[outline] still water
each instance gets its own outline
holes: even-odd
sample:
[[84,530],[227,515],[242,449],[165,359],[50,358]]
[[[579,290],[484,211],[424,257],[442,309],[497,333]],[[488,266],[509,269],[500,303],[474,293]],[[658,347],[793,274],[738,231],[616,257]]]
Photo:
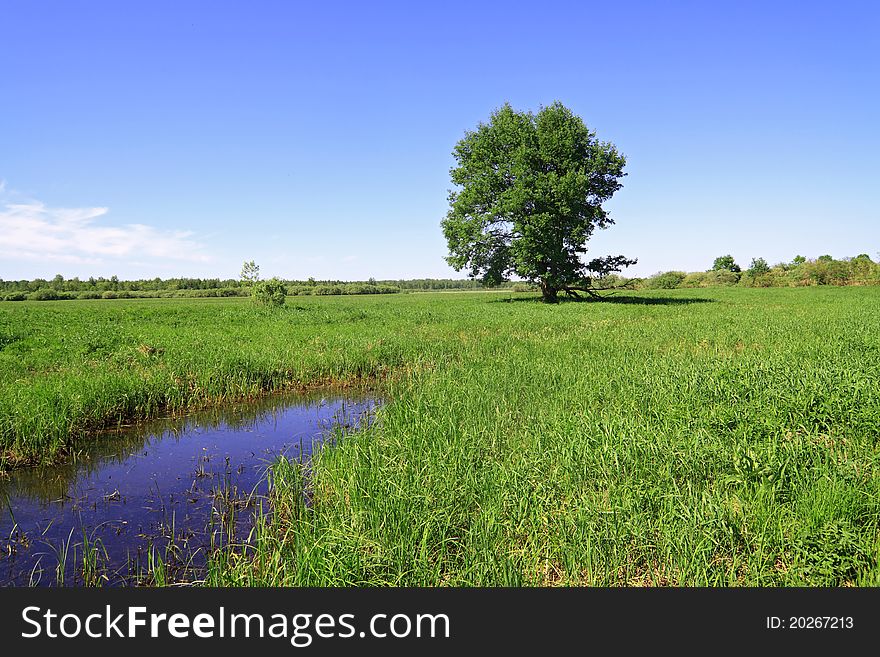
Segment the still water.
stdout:
[[0,585],[120,585],[137,583],[160,556],[170,579],[184,581],[197,580],[209,549],[223,545],[239,545],[247,541],[255,509],[267,510],[267,467],[280,456],[306,462],[316,445],[337,438],[372,421],[379,400],[371,396],[329,396],[325,395],[272,395],[242,403],[221,406],[185,416],[154,421],[126,429],[99,434],[77,458],[56,466],[19,469],[0,479]]

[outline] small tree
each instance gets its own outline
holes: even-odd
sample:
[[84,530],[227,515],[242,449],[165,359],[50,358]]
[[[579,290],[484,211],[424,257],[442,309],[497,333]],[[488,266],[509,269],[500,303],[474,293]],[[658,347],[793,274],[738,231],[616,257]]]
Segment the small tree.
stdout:
[[768,273],[770,271],[770,267],[764,258],[753,258],[747,273],[753,277]]
[[257,281],[253,287],[252,295],[255,300],[263,305],[279,307],[284,305],[286,301],[287,288],[284,282],[275,277],[264,281]]
[[726,255],[715,258],[711,271],[717,271],[724,270],[734,272],[741,272],[741,268],[735,261],[731,255]]
[[487,286],[495,286],[515,275],[540,286],[544,302],[554,302],[561,290],[577,297],[576,289],[593,294],[592,279],[616,272],[636,261],[618,255],[585,262],[581,257],[594,230],[614,223],[602,205],[621,187],[625,159],[611,143],[598,141],[593,130],[558,101],[536,113],[515,111],[508,103],[492,114],[488,124],[481,124],[458,142],[453,152],[457,165],[450,171],[453,184],[460,188],[449,195],[450,208],[441,225],[450,250],[446,260],[457,272],[466,267]]
[[240,276],[242,285],[246,287],[254,287],[259,280],[259,266],[253,260],[248,262],[244,262]]

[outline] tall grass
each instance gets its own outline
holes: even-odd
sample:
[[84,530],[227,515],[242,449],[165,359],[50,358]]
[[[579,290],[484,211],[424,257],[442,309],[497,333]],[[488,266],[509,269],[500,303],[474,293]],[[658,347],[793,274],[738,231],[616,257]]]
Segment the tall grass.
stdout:
[[188,302],[129,301],[110,308],[71,301],[49,313],[53,303],[13,305],[0,326],[16,339],[4,343],[1,415],[7,450],[25,455],[48,429],[54,445],[70,448],[85,427],[268,388],[371,376],[384,378],[388,399],[379,423],[317,452],[307,478],[296,463],[281,461],[273,468],[273,507],[259,519],[248,547],[229,545],[215,552],[206,582],[222,585],[880,585],[880,312],[880,290],[872,288],[686,290],[645,292],[610,303],[534,304],[528,295],[458,294],[309,299],[279,312],[261,314],[235,300]]

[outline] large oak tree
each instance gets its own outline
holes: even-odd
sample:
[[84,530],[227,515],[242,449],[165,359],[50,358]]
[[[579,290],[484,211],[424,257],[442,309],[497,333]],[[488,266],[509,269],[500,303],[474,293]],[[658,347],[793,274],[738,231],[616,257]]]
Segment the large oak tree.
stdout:
[[459,188],[449,193],[450,208],[441,225],[449,247],[448,263],[457,270],[468,268],[472,277],[481,277],[486,284],[496,285],[514,275],[540,285],[544,302],[554,302],[561,290],[577,296],[576,289],[592,293],[592,279],[637,262],[620,255],[584,261],[588,241],[596,228],[606,228],[614,223],[602,205],[621,187],[625,158],[611,143],[597,141],[594,131],[558,101],[536,113],[515,111],[508,103],[493,113],[488,124],[482,123],[458,142],[453,152],[457,165],[451,169],[451,180]]

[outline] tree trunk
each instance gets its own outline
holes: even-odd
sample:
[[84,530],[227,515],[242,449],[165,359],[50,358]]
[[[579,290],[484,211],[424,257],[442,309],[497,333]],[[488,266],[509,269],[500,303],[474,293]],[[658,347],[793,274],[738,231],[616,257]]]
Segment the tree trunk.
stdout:
[[545,303],[556,303],[558,300],[557,296],[558,290],[554,287],[548,285],[546,281],[542,280],[540,282],[540,286],[542,294],[542,301]]

